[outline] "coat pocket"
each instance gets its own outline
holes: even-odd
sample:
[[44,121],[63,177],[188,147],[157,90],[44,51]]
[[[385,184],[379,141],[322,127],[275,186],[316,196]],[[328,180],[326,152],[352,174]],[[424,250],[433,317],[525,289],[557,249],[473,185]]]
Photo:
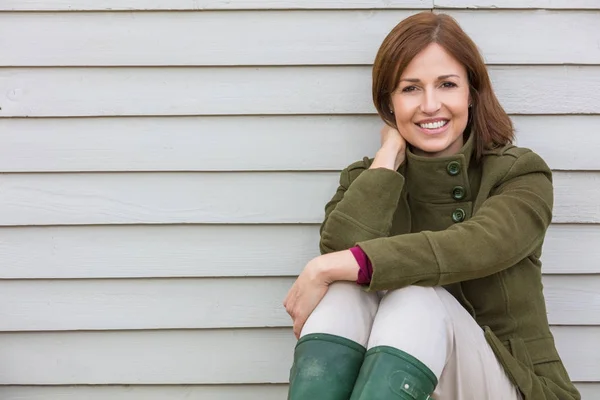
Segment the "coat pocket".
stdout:
[[567,400],[571,399],[578,400],[582,398],[571,381],[555,348],[553,339],[549,337],[538,338],[526,341],[518,337],[503,342],[493,333],[489,327],[484,327],[485,336],[512,383],[521,391],[524,400],[538,400],[550,398],[555,398]]
[[531,399],[534,384],[532,375],[533,369],[533,364],[524,341],[520,338],[510,339],[505,345],[492,331],[487,325],[484,329],[486,338],[488,342],[512,383],[520,390],[525,400]]

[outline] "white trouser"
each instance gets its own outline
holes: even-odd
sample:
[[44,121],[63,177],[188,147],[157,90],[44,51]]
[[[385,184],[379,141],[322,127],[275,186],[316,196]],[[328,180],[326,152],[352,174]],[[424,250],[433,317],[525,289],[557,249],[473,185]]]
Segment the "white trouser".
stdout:
[[482,329],[453,296],[441,287],[424,287],[412,286],[383,293],[367,293],[353,282],[336,282],[330,286],[326,295],[311,315],[303,328],[301,336],[313,333],[327,333],[351,339],[368,349],[383,345],[391,346],[410,354],[429,367],[439,380],[432,397],[437,400],[520,400],[520,393],[510,381],[486,340]]

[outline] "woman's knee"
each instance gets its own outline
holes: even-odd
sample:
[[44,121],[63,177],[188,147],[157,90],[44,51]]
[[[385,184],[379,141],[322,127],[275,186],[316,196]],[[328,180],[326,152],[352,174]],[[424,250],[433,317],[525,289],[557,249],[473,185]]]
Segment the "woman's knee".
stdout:
[[434,288],[412,286],[387,292],[381,301],[374,322],[368,344],[368,349],[379,346],[391,346],[412,355],[424,363],[439,377],[452,348],[453,334],[451,320],[440,298]]
[[380,303],[379,313],[394,315],[406,320],[415,321],[425,320],[444,321],[448,319],[448,314],[442,300],[436,291],[437,288],[416,286],[410,286],[400,289],[389,291],[386,293]]
[[378,306],[379,300],[375,293],[367,293],[360,286],[350,282],[336,282],[330,286],[325,296],[310,316],[302,330],[301,336],[314,333],[326,333],[350,339],[366,347]]

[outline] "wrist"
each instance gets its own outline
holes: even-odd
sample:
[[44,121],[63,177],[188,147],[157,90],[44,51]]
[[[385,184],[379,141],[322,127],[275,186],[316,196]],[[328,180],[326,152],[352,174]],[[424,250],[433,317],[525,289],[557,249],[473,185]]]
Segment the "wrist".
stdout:
[[403,162],[405,157],[405,151],[403,147],[399,145],[392,143],[385,143],[379,150],[376,154],[375,158],[370,168],[385,168],[396,171]]
[[383,151],[388,153],[392,155],[395,155],[399,153],[404,150],[404,147],[402,143],[403,142],[397,141],[387,140],[389,141],[384,142],[379,151]]
[[359,268],[360,270],[358,263],[350,250],[344,250],[318,257],[313,261],[314,265],[314,272],[317,279],[328,284],[338,281],[356,281],[358,276]]

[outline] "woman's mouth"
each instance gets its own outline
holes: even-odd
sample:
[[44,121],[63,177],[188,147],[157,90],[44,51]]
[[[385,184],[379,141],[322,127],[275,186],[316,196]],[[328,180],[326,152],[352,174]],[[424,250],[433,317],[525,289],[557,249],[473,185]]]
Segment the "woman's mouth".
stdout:
[[439,121],[423,123],[416,123],[415,125],[419,127],[421,131],[427,134],[438,134],[444,132],[447,128],[450,120],[439,120]]

